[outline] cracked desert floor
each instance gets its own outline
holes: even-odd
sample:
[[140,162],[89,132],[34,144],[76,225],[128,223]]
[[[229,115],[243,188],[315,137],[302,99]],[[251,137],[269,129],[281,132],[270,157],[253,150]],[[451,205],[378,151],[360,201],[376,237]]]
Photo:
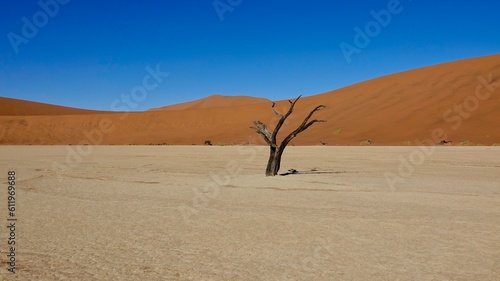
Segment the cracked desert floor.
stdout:
[[246,146],[0,146],[0,185],[0,218],[7,226],[7,170],[16,171],[16,210],[17,214],[16,275],[7,271],[8,230],[5,226],[0,229],[1,280],[348,280],[423,280],[500,280],[500,147],[428,147],[423,151],[417,147],[287,147],[282,162],[282,171],[295,168],[299,174],[271,177],[263,176],[269,148]]

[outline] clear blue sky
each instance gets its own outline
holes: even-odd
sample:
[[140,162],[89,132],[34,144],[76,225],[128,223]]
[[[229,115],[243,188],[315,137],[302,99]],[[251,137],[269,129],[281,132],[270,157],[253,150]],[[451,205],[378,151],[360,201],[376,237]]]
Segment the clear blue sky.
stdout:
[[[400,0],[400,5],[386,26],[373,26],[371,42],[352,55],[349,64],[340,47],[342,41],[355,47],[355,26],[363,30],[374,18],[370,12],[388,9],[388,3],[397,4],[396,0],[372,1],[357,0],[337,1],[293,1],[219,0],[232,9],[219,16],[212,0],[123,1],[70,0],[40,0],[44,3],[51,3],[48,13],[35,1],[0,1],[0,96],[24,99],[81,108],[111,110],[111,103],[141,85],[148,65],[154,68],[159,64],[160,70],[169,74],[156,88],[147,91],[147,97],[133,110],[141,110],[201,98],[213,94],[258,96],[276,100],[294,97],[300,94],[313,95],[384,75],[438,63],[499,53],[500,41],[500,2],[490,0],[460,1]],[[36,33],[25,26],[24,17],[37,28]]]

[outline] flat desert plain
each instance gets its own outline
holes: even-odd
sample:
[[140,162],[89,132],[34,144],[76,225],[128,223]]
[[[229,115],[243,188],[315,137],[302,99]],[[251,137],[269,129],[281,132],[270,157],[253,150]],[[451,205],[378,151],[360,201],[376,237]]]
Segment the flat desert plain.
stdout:
[[264,177],[268,148],[247,146],[0,146],[1,170],[0,216],[3,225],[7,225],[7,170],[16,171],[16,275],[8,271],[8,227],[0,229],[1,280],[340,280],[500,280],[500,147],[428,147],[424,154],[419,147],[287,147],[282,163],[282,171],[293,168],[301,172],[295,175]]

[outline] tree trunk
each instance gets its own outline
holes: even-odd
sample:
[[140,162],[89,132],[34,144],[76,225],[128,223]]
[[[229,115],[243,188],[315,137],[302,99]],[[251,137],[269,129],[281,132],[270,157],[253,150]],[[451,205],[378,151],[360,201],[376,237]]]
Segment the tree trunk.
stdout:
[[270,154],[266,170],[266,176],[274,176],[278,174],[280,168],[281,158],[284,151],[284,149],[280,149],[275,147],[271,147],[270,152]]
[[271,108],[275,115],[279,116],[279,120],[272,134],[267,128],[265,124],[260,121],[253,121],[255,126],[251,128],[261,135],[270,147],[270,154],[266,170],[266,176],[274,176],[278,174],[280,168],[281,158],[285,148],[292,139],[300,133],[308,128],[313,124],[317,122],[327,122],[324,120],[316,120],[309,121],[310,117],[317,111],[325,107],[324,105],[320,105],[314,108],[298,127],[285,138],[279,146],[277,144],[277,135],[285,121],[291,114],[297,101],[302,97],[300,96],[294,101],[289,101],[290,107],[286,114],[280,114],[275,109],[275,103],[272,104]]

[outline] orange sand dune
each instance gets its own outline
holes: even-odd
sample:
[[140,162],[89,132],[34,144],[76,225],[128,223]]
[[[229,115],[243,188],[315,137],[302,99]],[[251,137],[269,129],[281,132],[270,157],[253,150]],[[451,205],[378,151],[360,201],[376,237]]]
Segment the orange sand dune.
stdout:
[[216,95],[212,95],[203,99],[162,107],[150,109],[150,111],[167,110],[178,110],[195,109],[208,108],[225,107],[245,105],[260,103],[270,102],[268,99],[251,97],[249,96],[228,96]]
[[81,109],[60,106],[42,103],[23,100],[10,98],[0,97],[0,116],[14,116],[37,115],[75,115],[90,114],[103,113],[102,111],[98,111]]
[[[374,145],[415,145],[424,140],[435,143],[443,139],[452,140],[454,144],[491,145],[500,143],[500,131],[497,126],[500,119],[500,54],[422,68],[373,79],[337,90],[301,99],[297,104],[295,112],[283,128],[281,138],[287,132],[291,131],[314,106],[321,104],[328,106],[314,116],[329,122],[316,124],[291,142],[296,145],[359,145],[369,140]],[[256,133],[249,128],[257,118],[272,127],[277,117],[270,111],[270,103],[263,102],[238,105],[217,104],[218,97],[212,97],[188,105],[167,107],[174,110],[161,110],[133,113],[109,113],[68,115],[60,115],[60,110],[53,110],[53,114],[45,114],[41,116],[21,116],[17,113],[10,116],[0,116],[0,144],[202,144],[206,139],[215,144],[263,144]],[[10,101],[11,112],[21,112],[22,104]],[[277,102],[276,109],[283,111],[287,109],[288,101]],[[43,110],[35,107],[31,112],[47,112]]]

